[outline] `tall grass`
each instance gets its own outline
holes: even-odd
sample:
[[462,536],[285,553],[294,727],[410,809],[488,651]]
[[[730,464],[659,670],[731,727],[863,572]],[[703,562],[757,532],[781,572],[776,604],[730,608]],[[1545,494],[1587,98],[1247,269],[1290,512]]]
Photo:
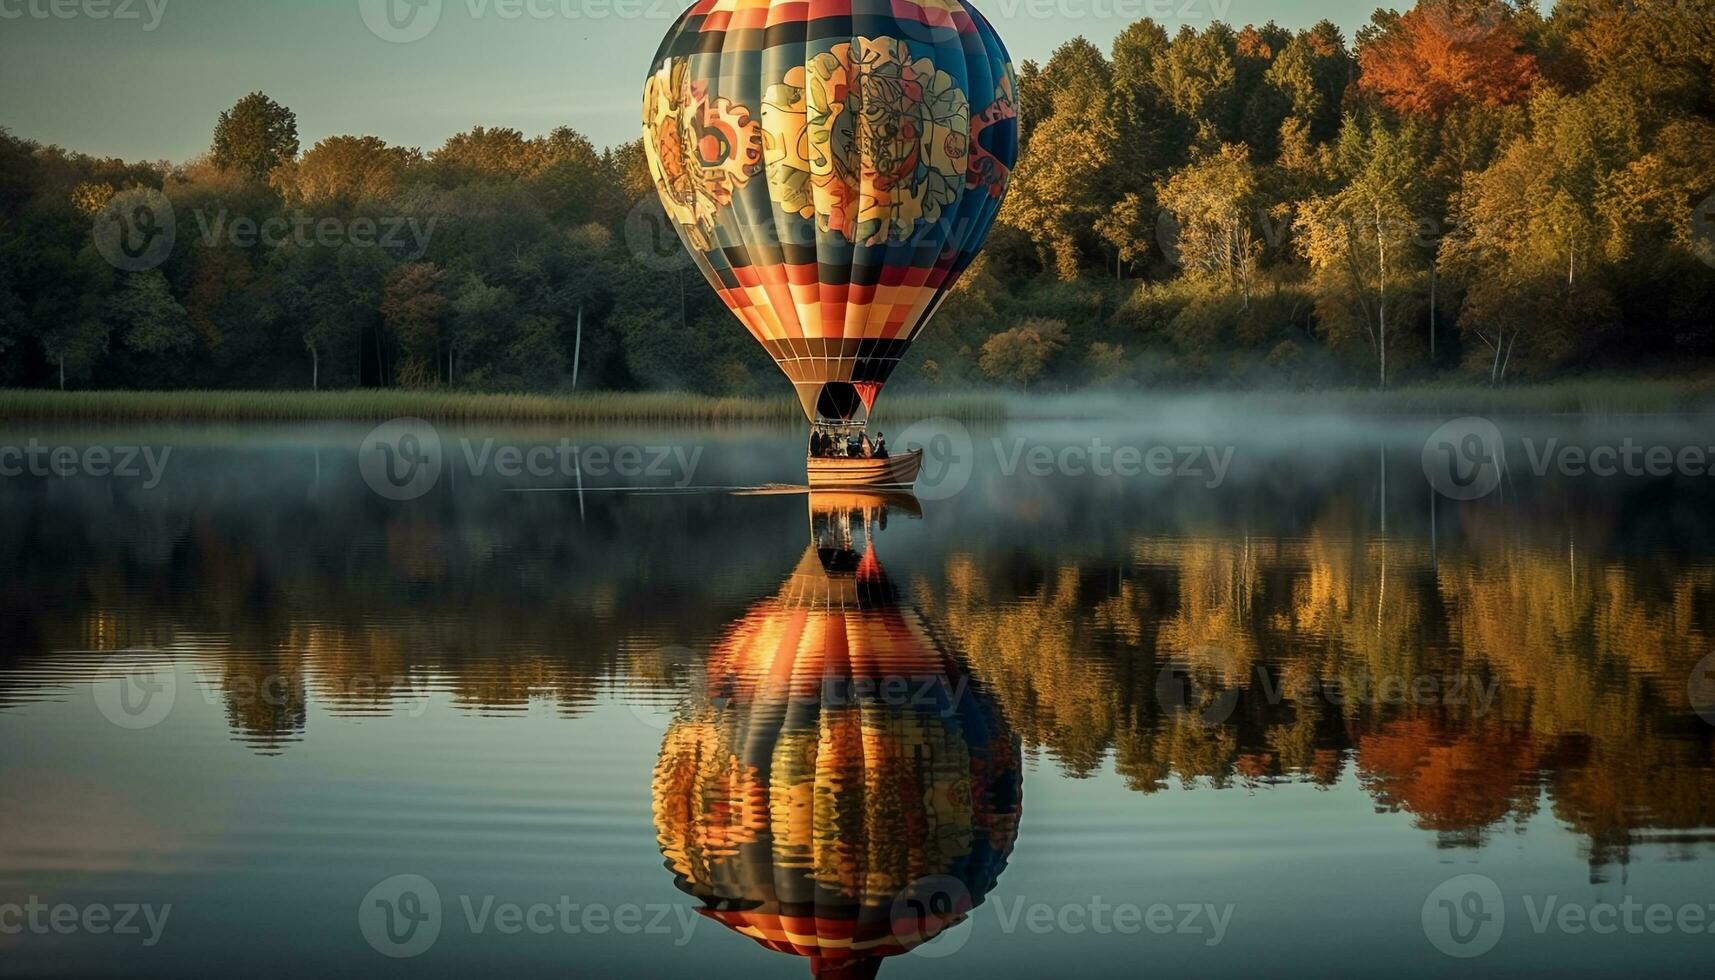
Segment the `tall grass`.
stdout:
[[[308,421],[364,421],[410,416],[445,422],[591,422],[719,424],[740,422],[793,424],[803,421],[798,403],[792,397],[724,398],[669,392],[550,395],[437,392],[389,389],[324,392],[288,391],[113,391],[65,392],[31,389],[0,389],[0,419],[177,422]],[[904,396],[885,399],[879,407],[885,417],[912,418],[940,415],[972,422],[1004,419],[1006,402],[996,395]]]

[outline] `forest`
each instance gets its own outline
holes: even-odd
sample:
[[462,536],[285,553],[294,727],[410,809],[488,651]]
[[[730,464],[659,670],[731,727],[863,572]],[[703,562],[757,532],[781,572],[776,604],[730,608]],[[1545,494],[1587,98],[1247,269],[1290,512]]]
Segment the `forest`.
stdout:
[[[1408,11],[1380,10],[1350,38],[1329,21],[1296,32],[1274,25],[1167,29],[1146,18],[1123,29],[1107,52],[1080,36],[1017,68],[1021,153],[996,230],[896,376],[911,390],[1215,387],[1380,388],[1446,381],[1500,386],[1602,372],[1697,371],[1715,349],[1715,0],[1563,0],[1546,11],[1531,2],[1424,0]],[[539,135],[479,125],[428,151],[355,134],[301,146],[293,110],[256,91],[219,116],[204,156],[176,163],[97,158],[0,130],[0,386],[79,389],[340,389],[380,387],[530,392],[676,390],[747,396],[780,390],[776,370],[693,269],[656,205],[640,140],[600,150],[570,127]],[[115,229],[115,215],[148,223]]]

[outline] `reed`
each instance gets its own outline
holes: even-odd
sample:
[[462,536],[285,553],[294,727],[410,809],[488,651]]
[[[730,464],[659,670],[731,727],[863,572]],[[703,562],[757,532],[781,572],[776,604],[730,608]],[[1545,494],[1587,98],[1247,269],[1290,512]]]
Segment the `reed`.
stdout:
[[[789,397],[715,397],[672,392],[602,393],[570,395],[492,394],[387,389],[322,392],[290,391],[59,391],[32,389],[0,389],[0,419],[164,422],[359,421],[412,417],[449,422],[689,423],[694,424],[755,423],[793,424],[803,420],[797,402]],[[990,395],[908,395],[886,399],[881,407],[883,418],[910,419],[940,415],[968,421],[1000,420],[1006,416],[1004,399]]]

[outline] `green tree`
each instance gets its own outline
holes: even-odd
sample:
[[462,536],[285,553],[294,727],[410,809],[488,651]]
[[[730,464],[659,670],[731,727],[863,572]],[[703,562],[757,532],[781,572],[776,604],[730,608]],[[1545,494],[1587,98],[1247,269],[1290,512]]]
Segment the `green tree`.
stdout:
[[185,309],[174,297],[165,276],[158,270],[124,275],[119,287],[109,300],[109,317],[128,348],[139,353],[164,357],[184,354],[194,346],[195,336]]
[[439,381],[443,363],[441,354],[445,340],[445,328],[450,302],[441,290],[446,274],[433,263],[419,262],[399,266],[390,277],[385,288],[381,309],[384,322],[399,344],[403,363],[398,373],[400,382],[409,387],[425,386]]
[[1421,301],[1425,252],[1414,245],[1430,205],[1424,173],[1428,156],[1425,136],[1410,122],[1393,129],[1380,122],[1348,119],[1335,152],[1336,168],[1344,186],[1332,193],[1313,197],[1298,210],[1297,243],[1311,266],[1319,323],[1336,346],[1362,337],[1374,359],[1380,389],[1388,387],[1390,356],[1398,345],[1397,335]]
[[296,116],[291,110],[277,103],[261,92],[255,92],[240,100],[230,109],[223,112],[215,129],[210,159],[220,168],[237,172],[254,181],[263,181],[277,167],[296,158],[299,148]]

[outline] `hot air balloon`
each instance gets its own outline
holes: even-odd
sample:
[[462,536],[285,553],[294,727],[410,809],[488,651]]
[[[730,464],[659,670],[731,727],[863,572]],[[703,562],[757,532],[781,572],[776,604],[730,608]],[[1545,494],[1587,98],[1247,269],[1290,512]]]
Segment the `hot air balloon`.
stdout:
[[1021,805],[1021,749],[993,700],[899,598],[871,549],[861,556],[842,544],[843,530],[830,518],[778,595],[753,607],[733,625],[707,661],[703,679],[667,731],[653,778],[653,805],[660,848],[679,888],[703,902],[699,912],[770,949],[806,957],[814,976],[875,977],[882,960],[934,939],[980,904],[1002,873],[1016,837]]
[[[886,382],[983,242],[1002,201],[1017,153],[1015,79],[1003,44],[984,17],[963,0],[696,0],[667,31],[645,84],[643,119],[645,154],[665,212],[711,286],[790,379],[810,423],[843,431],[862,425]],[[877,474],[847,474],[852,484],[899,483],[906,467],[896,464]]]

